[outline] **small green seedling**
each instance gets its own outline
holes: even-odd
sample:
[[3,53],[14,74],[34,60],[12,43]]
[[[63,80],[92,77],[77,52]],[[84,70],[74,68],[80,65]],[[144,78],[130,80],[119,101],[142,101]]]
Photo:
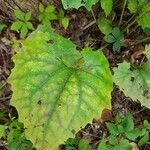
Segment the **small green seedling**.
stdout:
[[108,139],[108,143],[106,140],[103,139],[103,141],[102,139],[98,147],[98,150],[132,150],[132,146],[130,145],[129,141],[123,138],[121,139],[116,138],[112,136],[113,137],[109,137]]
[[85,140],[81,139],[78,144],[78,150],[91,150],[91,147]]
[[7,27],[5,24],[1,23],[0,24],[0,35],[1,33],[5,27]]
[[24,127],[23,123],[18,122],[18,120],[13,120],[11,124],[10,124],[8,128],[9,130],[8,139],[7,137],[8,145],[8,149],[14,150],[18,149],[22,150],[20,149],[25,149],[32,150],[33,146],[33,145],[30,141],[26,139],[24,131],[25,130]]
[[31,14],[32,16],[31,12],[29,12],[25,13],[18,9],[19,10],[15,10],[14,12],[17,19],[18,20],[14,22],[11,27],[11,30],[18,31],[20,31],[22,37],[25,37],[27,34],[29,30],[33,30],[33,26],[31,22],[29,21],[31,18]]
[[109,20],[106,19],[102,17],[100,17],[97,22],[99,28],[102,33],[106,35],[110,34],[112,31],[112,27],[109,21]]
[[124,35],[123,34],[118,27],[114,27],[116,28],[113,28],[112,32],[104,37],[104,40],[108,43],[113,44],[113,51],[115,52],[119,52],[121,47],[123,46],[124,39]]
[[150,28],[145,28],[144,31],[146,34],[147,35],[149,36],[150,34]]
[[145,133],[141,138],[138,143],[139,146],[145,145],[149,140],[150,124],[147,120],[144,120],[144,124],[142,125],[144,125],[143,129],[145,132]]
[[4,132],[7,127],[4,125],[0,125],[0,138],[3,136]]
[[110,134],[109,135],[106,139],[102,139],[99,145],[99,149],[97,150],[117,150],[115,149],[124,150],[131,150],[132,148],[132,146],[130,144],[131,141],[135,142],[138,141],[138,146],[141,146],[147,143],[149,140],[150,123],[148,121],[144,121],[144,124],[142,129],[135,128],[132,116],[130,113],[127,113],[125,117],[123,118],[122,118],[118,115],[117,115],[114,123],[107,123],[106,125],[108,130]]
[[78,140],[74,138],[68,138],[66,142],[65,143],[65,150],[78,150]]
[[4,135],[6,128],[8,132],[7,138],[8,148],[8,149],[13,150],[17,150],[17,149],[19,150],[24,149],[24,150],[26,149],[31,150],[33,149],[33,145],[30,141],[26,139],[24,131],[25,130],[24,127],[23,123],[18,122],[18,120],[12,119],[12,121],[10,125],[0,125],[0,138]]
[[68,141],[65,142],[65,150],[91,150],[91,146],[84,140],[83,139],[79,140],[78,140],[74,138],[70,138],[66,140]]
[[58,16],[59,24],[65,29],[67,29],[69,25],[69,18],[65,17],[65,14],[63,10],[61,9],[59,12]]
[[57,15],[56,14],[55,7],[52,5],[50,5],[46,7],[41,3],[40,2],[39,9],[40,13],[39,17],[39,21],[43,24],[47,24],[51,21],[53,20],[57,20]]

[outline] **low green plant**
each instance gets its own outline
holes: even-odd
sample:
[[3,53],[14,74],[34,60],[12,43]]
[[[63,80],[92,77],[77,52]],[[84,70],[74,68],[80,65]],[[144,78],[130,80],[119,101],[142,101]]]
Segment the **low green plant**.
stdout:
[[150,36],[150,28],[145,28],[144,31],[146,34],[146,35]]
[[6,128],[6,126],[4,125],[0,125],[0,139],[2,137],[4,132]]
[[85,140],[81,139],[78,144],[78,150],[91,150],[91,147]]
[[[113,44],[113,48],[112,46],[114,52],[119,52],[122,46],[123,46],[124,40],[124,35],[123,34],[118,27],[114,27],[116,28],[113,28],[111,33],[106,35],[104,38],[104,40],[108,43]],[[112,28],[108,27],[111,28],[109,30]]]
[[147,58],[147,62],[145,62],[142,66],[138,66],[135,70],[129,63],[125,61],[122,63],[118,64],[118,67],[113,69],[114,70],[114,74],[113,79],[114,83],[119,86],[120,90],[123,91],[126,96],[131,98],[133,101],[137,101],[141,103],[141,105],[146,106],[144,107],[150,108],[150,85],[149,81],[150,73],[149,69],[150,67],[150,45],[146,45],[145,48],[145,53]]
[[12,122],[8,127],[9,132],[8,135],[7,139],[8,145],[8,149],[13,150],[20,150],[24,149],[31,150],[33,149],[33,143],[32,145],[31,141],[27,140],[25,136],[24,129],[25,131],[23,123],[18,122],[18,120],[12,120]]
[[141,146],[145,145],[149,140],[150,124],[147,120],[144,120],[143,128],[145,132],[146,129],[147,133],[146,131],[145,133],[138,142],[138,145]]
[[65,142],[65,150],[91,150],[91,146],[84,140],[83,139],[79,140],[78,140],[74,138],[70,138],[66,140],[68,141]]
[[61,9],[59,12],[58,17],[59,23],[63,28],[67,29],[69,25],[69,18],[65,17],[65,14],[63,10]]
[[105,35],[109,35],[112,31],[112,27],[109,21],[110,20],[105,19],[107,18],[100,17],[97,21],[98,26],[101,32]]
[[5,132],[7,129],[7,137],[8,149],[11,150],[19,150],[26,149],[31,150],[33,149],[33,145],[30,141],[26,139],[24,131],[25,130],[24,127],[23,123],[18,122],[18,120],[14,119],[12,119],[10,124],[8,125],[0,125],[0,138],[6,134]]
[[62,0],[62,3],[65,9],[71,8],[75,8],[77,9],[82,6],[84,6],[87,10],[91,11],[93,5],[97,3],[98,2],[99,2],[101,6],[104,11],[106,16],[108,16],[110,13],[112,9],[113,3],[113,1],[111,0],[83,0],[85,1],[77,0]]
[[115,149],[122,150],[131,150],[132,148],[131,143],[130,145],[131,140],[133,142],[137,142],[138,140],[138,146],[141,146],[146,144],[149,140],[150,124],[149,122],[145,120],[144,123],[143,128],[140,129],[136,128],[135,128],[132,115],[129,113],[127,113],[123,118],[118,115],[116,116],[115,121],[114,123],[106,123],[107,128],[109,132],[109,136],[108,137],[104,139],[104,138],[102,139],[99,145],[98,150],[117,150]]
[[65,150],[78,150],[78,146],[79,140],[78,140],[74,138],[68,138],[65,142]]
[[111,0],[100,0],[100,4],[105,13],[105,14],[107,17],[110,13],[112,9],[113,3],[113,1]]
[[47,24],[51,21],[53,20],[57,20],[57,15],[56,14],[55,7],[53,5],[49,5],[46,7],[41,3],[40,2],[39,9],[40,13],[39,17],[39,21],[43,24]]
[[3,29],[7,27],[5,24],[1,23],[0,24],[0,35],[1,33],[3,30]]
[[32,15],[31,12],[29,12],[25,13],[18,9],[16,10],[14,10],[15,15],[17,20],[11,25],[11,30],[18,31],[19,31],[22,37],[25,37],[27,34],[29,30],[33,30],[33,26],[31,22],[30,23],[31,15]]
[[8,80],[12,87],[13,93],[11,104],[17,108],[20,118],[20,122],[24,122],[26,137],[32,141],[34,146],[38,149],[43,148],[47,150],[51,147],[51,149],[57,149],[58,144],[66,140],[68,136],[73,137],[72,130],[77,131],[94,117],[99,116],[99,113],[105,108],[111,109],[111,104],[112,78],[108,62],[102,51],[95,52],[90,48],[84,48],[82,52],[76,51],[76,45],[54,32],[52,28],[47,26],[39,26],[37,30],[32,33],[26,40],[22,41],[22,48],[13,58],[15,66]]
[[67,9],[72,8],[76,8],[77,9],[82,6],[84,6],[87,10],[91,10],[91,8],[95,3],[96,5],[97,0],[91,0],[93,1],[89,0],[82,1],[80,0],[61,0],[64,8]]
[[129,9],[131,13],[135,14],[135,16],[134,20],[130,23],[129,24],[128,26],[131,27],[129,26],[133,25],[136,21],[140,27],[141,26],[143,30],[146,28],[150,28],[150,1],[148,0],[140,0],[142,1],[136,0],[128,0],[128,9]]
[[51,21],[58,20],[60,25],[61,26],[65,28],[66,29],[68,28],[69,22],[69,20],[66,16],[65,18],[65,14],[62,8],[58,13],[57,13],[54,6],[52,5],[50,5],[46,7],[41,3],[40,2],[39,9],[40,13],[39,17],[39,21],[43,24],[49,24],[50,22]]
[[111,136],[108,138],[108,142],[105,142],[107,141],[103,139],[103,141],[102,139],[99,145],[98,150],[132,150],[132,147],[127,139],[122,138],[121,140],[121,138],[119,139],[115,137]]

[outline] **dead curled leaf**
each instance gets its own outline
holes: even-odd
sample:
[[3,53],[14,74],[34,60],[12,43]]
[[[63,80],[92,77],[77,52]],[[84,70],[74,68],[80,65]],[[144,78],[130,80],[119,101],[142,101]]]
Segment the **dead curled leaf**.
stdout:
[[99,124],[106,122],[113,120],[112,119],[112,111],[108,109],[103,109],[102,113],[100,118],[94,119],[94,122],[101,123]]
[[136,143],[132,142],[129,144],[132,146],[132,150],[139,150],[138,145]]
[[132,64],[134,63],[136,59],[138,59],[143,53],[144,55],[145,47],[142,45],[138,45],[134,47],[132,51],[134,52],[131,54],[131,58]]

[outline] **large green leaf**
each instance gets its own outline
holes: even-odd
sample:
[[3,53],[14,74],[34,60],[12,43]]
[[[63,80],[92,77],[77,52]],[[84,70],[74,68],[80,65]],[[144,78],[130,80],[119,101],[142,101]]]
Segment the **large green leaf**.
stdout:
[[51,29],[44,27],[40,27],[23,42],[23,49],[17,54],[13,58],[15,66],[9,79],[9,81],[12,85],[13,95],[11,103],[18,109],[20,121],[24,123],[26,130],[26,135],[38,149],[55,150],[58,145],[66,140],[68,136],[73,136],[73,131],[77,131],[93,118],[99,116],[103,108],[111,108],[111,102],[110,102],[112,86],[112,77],[107,60],[102,52],[94,52],[89,48],[85,48],[80,54],[76,49],[73,43],[57,34]]
[[86,7],[87,10],[91,10],[92,5],[93,5],[99,0],[83,0],[85,1],[79,0],[62,0],[62,3],[65,9],[72,8],[76,8],[77,9],[82,6]]
[[131,71],[130,68],[130,64],[126,62],[124,62],[118,65],[118,68],[115,68],[114,71],[114,75],[113,79],[114,81],[124,93],[127,96],[131,98],[132,98],[132,100],[141,102],[142,105],[147,107],[150,108],[150,69],[149,71],[150,65],[150,45],[148,46],[146,46],[146,52],[148,60],[144,66],[142,66],[135,70]]

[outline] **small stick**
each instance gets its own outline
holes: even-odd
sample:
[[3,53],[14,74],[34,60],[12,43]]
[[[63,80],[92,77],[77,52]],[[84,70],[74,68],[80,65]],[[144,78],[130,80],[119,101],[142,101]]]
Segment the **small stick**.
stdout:
[[96,22],[94,19],[93,21],[86,25],[83,29],[83,31],[95,24]]
[[11,99],[12,96],[8,96],[10,97],[4,97],[0,98],[0,100],[4,100]]
[[150,40],[150,37],[149,37],[142,39],[135,42],[134,45],[137,45],[147,41]]
[[119,27],[121,25],[124,13],[126,4],[127,2],[127,0],[124,0],[123,8],[122,11],[121,16],[119,22]]
[[94,13],[92,9],[91,12],[94,20],[83,28],[83,31],[95,24],[97,21]]

